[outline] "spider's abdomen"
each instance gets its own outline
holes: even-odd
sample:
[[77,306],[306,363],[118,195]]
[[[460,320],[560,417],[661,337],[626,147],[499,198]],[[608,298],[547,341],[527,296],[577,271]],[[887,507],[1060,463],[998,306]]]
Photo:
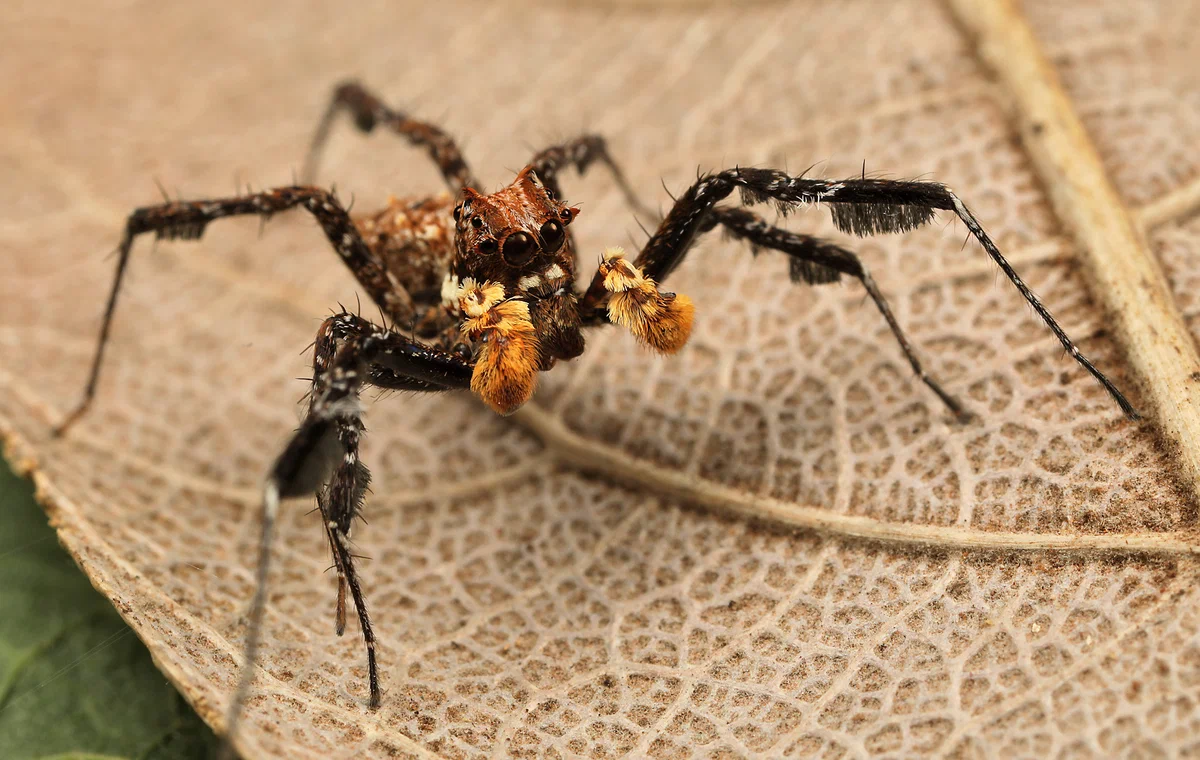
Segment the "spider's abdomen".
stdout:
[[442,285],[454,254],[454,222],[451,215],[455,200],[448,193],[432,197],[400,199],[389,197],[387,206],[375,213],[356,216],[354,221],[365,242],[384,260],[388,271],[418,304],[433,304],[440,301]]

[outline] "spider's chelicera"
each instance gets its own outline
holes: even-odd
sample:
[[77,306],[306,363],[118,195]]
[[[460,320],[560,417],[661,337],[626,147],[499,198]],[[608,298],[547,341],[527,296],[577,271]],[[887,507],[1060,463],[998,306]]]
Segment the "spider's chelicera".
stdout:
[[[967,413],[924,369],[859,256],[838,244],[774,226],[744,207],[716,205],[738,190],[745,205],[771,201],[781,213],[806,204],[826,204],[838,229],[862,236],[906,231],[929,222],[937,210],[953,211],[1072,356],[1103,386],[1129,417],[1137,414],[1119,390],[1086,359],[1006,260],[959,198],[942,183],[861,178],[834,181],[796,177],[771,169],[738,168],[702,175],[679,197],[637,255],[629,259],[619,247],[605,250],[597,272],[577,288],[577,258],[570,228],[580,210],[562,199],[558,172],[571,165],[581,173],[596,162],[606,165],[632,207],[646,214],[599,136],[588,135],[539,152],[508,187],[485,195],[452,139],[437,127],[392,110],[356,82],[340,85],[315,135],[304,175],[309,179],[334,118],[345,109],[364,133],[383,126],[428,151],[454,193],[418,200],[390,199],[382,211],[353,217],[331,192],[306,184],[222,199],[170,202],[135,210],[128,218],[119,249],[119,260],[83,402],[58,427],[59,434],[86,411],[94,393],[119,289],[134,239],[145,232],[160,238],[197,239],[215,219],[241,215],[267,217],[290,208],[302,208],[316,218],[333,248],[393,325],[416,325],[402,332],[344,311],[325,319],[316,336],[308,414],[272,466],[266,479],[257,587],[250,618],[246,663],[255,661],[263,611],[270,542],[280,499],[315,494],[337,571],[336,633],[345,632],[347,588],[353,600],[368,654],[369,707],[378,707],[381,697],[373,634],[348,539],[370,479],[358,453],[363,426],[358,396],[363,386],[433,393],[468,388],[501,415],[515,411],[533,395],[538,374],[585,351],[584,329],[612,324],[628,329],[640,343],[666,355],[681,350],[690,336],[695,308],[688,297],[661,288],[699,236],[718,227],[756,251],[770,249],[789,256],[792,281],[823,285],[847,275],[860,281],[884,317],[916,375],[959,418]],[[248,687],[250,667],[246,667],[233,707],[234,717]]]

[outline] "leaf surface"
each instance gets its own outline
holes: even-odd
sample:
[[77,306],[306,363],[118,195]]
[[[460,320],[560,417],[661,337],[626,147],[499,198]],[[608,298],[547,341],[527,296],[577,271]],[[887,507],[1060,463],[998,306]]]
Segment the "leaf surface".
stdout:
[[[95,409],[61,442],[47,432],[80,393],[113,263],[105,258],[129,209],[156,201],[153,178],[191,198],[288,183],[334,82],[351,74],[462,137],[476,173],[497,187],[539,147],[585,129],[605,133],[635,186],[664,206],[703,169],[760,164],[837,177],[869,172],[935,178],[955,187],[1080,346],[1157,422],[1131,423],[1063,352],[957,223],[857,242],[836,234],[823,209],[794,216],[788,226],[857,245],[930,369],[978,415],[957,425],[913,376],[882,321],[857,286],[793,287],[784,260],[711,237],[671,277],[701,310],[692,343],[672,360],[647,355],[617,330],[591,336],[587,354],[546,376],[532,404],[511,420],[498,419],[469,397],[387,396],[370,405],[365,457],[376,477],[358,542],[385,678],[382,710],[366,712],[364,654],[355,629],[333,636],[334,583],[318,519],[298,500],[285,513],[269,601],[263,667],[238,746],[248,757],[782,757],[1174,754],[1200,742],[1195,544],[1195,452],[1181,444],[1188,390],[1127,369],[1145,366],[1113,298],[1054,167],[1031,140],[1065,130],[1059,122],[1030,126],[1023,86],[989,73],[993,29],[935,2],[762,3],[743,7],[606,5],[361,4],[334,17],[291,5],[146,5],[105,11],[47,4],[3,10],[6,42],[30,74],[7,82],[2,161],[21,179],[0,188],[5,275],[0,281],[0,421],[12,459],[36,475],[40,496],[71,552],[205,719],[219,724],[235,680],[252,580],[261,475],[297,422],[310,341],[327,309],[353,301],[355,288],[308,217],[213,224],[200,243],[137,244]],[[1186,4],[1040,2],[1021,9],[1087,132],[1069,150],[1097,155],[1117,189],[1115,214],[1130,218],[1168,273],[1173,304],[1194,331],[1200,119],[1192,44],[1200,21]],[[367,209],[387,196],[441,189],[426,159],[383,133],[363,139],[341,124],[322,174]],[[599,172],[563,185],[582,206],[579,243],[585,268],[609,244],[637,245],[642,236],[609,179]]]

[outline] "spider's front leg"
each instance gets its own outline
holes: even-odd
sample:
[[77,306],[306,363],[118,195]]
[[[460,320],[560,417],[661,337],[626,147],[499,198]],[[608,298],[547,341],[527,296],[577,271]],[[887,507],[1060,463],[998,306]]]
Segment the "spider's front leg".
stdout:
[[534,389],[540,353],[526,301],[505,298],[503,286],[492,283],[478,284],[468,278],[459,291],[463,336],[477,343],[474,359],[467,359],[421,343],[349,313],[333,315],[322,324],[315,342],[313,384],[308,415],[270,468],[264,487],[256,589],[251,606],[245,663],[228,715],[228,736],[232,736],[250,686],[260,644],[272,539],[282,498],[309,496],[315,491],[338,577],[335,632],[342,636],[346,620],[345,597],[347,588],[356,609],[368,657],[369,707],[375,710],[381,701],[375,639],[349,543],[353,520],[359,513],[371,477],[359,459],[358,448],[363,429],[358,391],[365,384],[385,389],[432,392],[471,388],[499,413],[511,413],[528,399]]
[[381,699],[374,635],[349,544],[352,522],[359,512],[369,481],[369,472],[359,459],[358,450],[362,427],[359,390],[365,384],[387,389],[432,392],[469,388],[474,368],[473,362],[418,342],[347,312],[327,318],[317,334],[313,361],[314,375],[308,415],[270,468],[264,487],[256,589],[251,606],[245,666],[229,713],[230,736],[249,688],[260,642],[272,541],[281,499],[316,495],[340,583],[334,625],[339,636],[345,627],[345,592],[348,588],[358,616],[368,656],[369,706],[376,709]]
[[743,208],[719,208],[714,208],[704,228],[710,228],[719,224],[731,237],[749,242],[753,253],[761,249],[775,250],[790,256],[789,276],[793,283],[804,282],[815,285],[836,282],[844,274],[858,279],[884,318],[916,376],[937,395],[954,415],[961,419],[970,416],[959,401],[942,388],[941,384],[928,374],[892,312],[885,298],[860,258],[851,251],[821,238],[792,232],[769,224],[755,213]]
[[[873,179],[821,180],[790,176],[782,172],[763,169],[732,169],[700,177],[677,201],[635,261],[632,268],[654,283],[664,280],[683,259],[698,235],[719,224],[756,245],[778,249],[806,263],[792,272],[811,282],[829,281],[829,274],[840,272],[858,277],[866,286],[924,380],[953,411],[961,409],[954,400],[921,372],[916,359],[869,276],[854,254],[832,245],[772,228],[756,217],[738,216],[734,210],[714,208],[716,204],[739,189],[746,204],[773,200],[782,213],[804,204],[827,204],[839,229],[862,236],[910,230],[930,222],[937,210],[953,211],[1062,344],[1065,350],[1108,391],[1128,417],[1138,419],[1138,413],[1117,387],[1084,356],[1038,298],[1020,278],[966,206],[953,192],[940,183]],[[581,312],[591,324],[605,319],[604,305],[609,298],[608,277],[602,266],[581,301]]]
[[94,397],[120,290],[134,241],[141,235],[153,233],[157,239],[199,239],[208,225],[215,220],[233,216],[256,215],[265,219],[277,213],[298,207],[308,211],[319,223],[332,246],[370,297],[396,321],[408,320],[414,309],[411,297],[389,274],[385,262],[362,238],[347,211],[331,192],[311,186],[289,186],[239,197],[172,202],[137,209],[129,215],[118,249],[118,263],[103,318],[99,337],[83,398],[55,429],[55,435],[60,435],[85,413]]

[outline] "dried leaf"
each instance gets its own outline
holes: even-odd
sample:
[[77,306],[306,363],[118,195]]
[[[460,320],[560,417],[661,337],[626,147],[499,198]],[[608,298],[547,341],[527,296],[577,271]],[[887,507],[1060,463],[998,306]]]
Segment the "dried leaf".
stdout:
[[[1087,128],[1068,156],[1038,157],[1037,140],[1067,133],[1063,123],[1032,124],[1023,90],[1046,82],[992,78],[976,54],[1004,41],[934,2],[764,4],[738,8],[466,4],[355,6],[331,17],[295,5],[159,4],[130,9],[5,7],[4,45],[26,74],[5,80],[4,161],[21,180],[3,185],[0,299],[0,423],[12,457],[35,477],[62,540],[205,719],[218,724],[232,687],[251,593],[260,476],[296,422],[309,341],[327,308],[353,300],[354,286],[305,217],[214,224],[200,243],[138,245],[95,410],[62,442],[47,431],[78,396],[113,263],[103,259],[129,209],[155,200],[154,178],[192,198],[288,182],[335,80],[353,74],[462,136],[477,174],[498,185],[540,145],[586,128],[605,133],[633,181],[664,204],[703,167],[766,165],[836,177],[866,172],[935,177],[958,190],[1086,352],[1127,387],[1165,430],[1131,423],[1062,352],[956,223],[862,241],[846,239],[823,214],[798,214],[787,224],[857,245],[931,368],[979,417],[956,425],[912,376],[882,321],[854,284],[794,287],[779,257],[754,257],[713,235],[670,280],[701,309],[693,342],[675,359],[650,357],[617,331],[593,335],[586,355],[547,376],[532,405],[514,420],[497,419],[469,397],[386,397],[371,406],[366,457],[376,477],[359,543],[386,676],[383,709],[366,712],[361,642],[333,636],[333,582],[318,520],[296,501],[285,518],[269,608],[263,668],[238,746],[250,757],[725,756],[1177,754],[1200,743],[1194,473],[1186,376],[1159,377],[1133,334],[1172,327],[1132,323],[1136,309],[1105,316],[1116,286],[1078,223],[1083,205],[1059,186],[1070,162],[1095,149],[1121,194],[1112,214],[1133,216],[1167,269],[1177,306],[1194,330],[1200,121],[1194,54],[1198,19],[1187,3],[1030,3],[1028,21]],[[364,140],[342,125],[324,172],[365,209],[386,196],[441,188],[428,161],[383,134]],[[599,172],[565,186],[585,211],[578,221],[584,261],[640,235],[611,182]]]

